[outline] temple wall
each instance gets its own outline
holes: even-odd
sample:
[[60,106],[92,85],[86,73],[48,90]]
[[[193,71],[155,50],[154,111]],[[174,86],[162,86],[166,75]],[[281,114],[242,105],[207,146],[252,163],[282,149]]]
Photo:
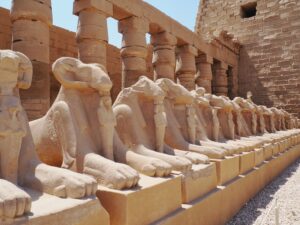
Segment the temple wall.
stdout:
[[[75,38],[75,33],[55,26],[51,27],[50,40],[50,66],[57,59],[62,56],[77,57],[77,46]],[[107,65],[107,69],[110,76],[112,80],[114,85],[112,91],[112,95],[114,99],[121,89],[121,69],[120,50],[116,47],[108,44],[107,58],[109,58]],[[9,10],[0,7],[0,49],[10,49],[11,47],[12,34],[11,29],[11,24],[9,16]],[[43,105],[39,102],[35,101],[28,101],[27,99],[26,103],[22,102],[27,112],[30,119],[37,118],[43,116],[41,113]],[[50,96],[51,104],[57,95],[60,85],[50,73],[51,89]],[[29,89],[25,91],[27,97],[33,91]],[[149,75],[151,73],[151,69],[149,67]],[[151,48],[148,50],[151,51]]]
[[[238,91],[239,95],[245,97],[248,90],[251,91],[254,97],[255,103],[271,106],[282,107],[293,114],[300,116],[300,11],[300,1],[293,0],[287,1],[262,0],[256,1],[242,0],[244,1],[234,0],[216,0],[212,1],[206,0],[202,0],[197,20],[196,31],[208,38],[224,29],[235,36],[243,46],[240,53],[238,80],[239,80]],[[257,2],[256,11],[256,16],[247,18],[243,18],[245,10],[250,9]],[[244,6],[243,11],[240,6]]]
[[[98,8],[91,3],[76,1],[74,5],[74,14],[78,16],[82,28],[77,30],[77,40],[75,40],[75,33],[51,25],[48,33],[50,39],[49,46],[44,42],[42,47],[50,51],[49,55],[45,53],[40,56],[30,58],[34,66],[33,84],[29,90],[21,91],[22,102],[29,116],[30,120],[38,118],[44,115],[53,101],[59,89],[59,85],[51,74],[51,69],[47,70],[57,58],[65,56],[77,57],[77,51],[82,61],[88,63],[101,63],[105,65],[114,85],[112,89],[112,96],[114,100],[122,88],[127,87],[136,82],[142,74],[152,79],[166,77],[178,82],[190,90],[194,89],[196,85],[205,87],[208,91],[218,95],[236,96],[237,90],[237,77],[239,45],[225,34],[215,38],[213,42],[207,43],[201,36],[190,30],[152,6],[142,1],[134,1],[106,0],[104,5]],[[12,27],[20,28],[10,23],[9,9],[0,9],[0,48],[5,49],[11,48],[12,32]],[[118,20],[118,28],[123,37],[122,47],[119,49],[109,44],[107,22],[108,17]],[[26,54],[33,52],[38,55],[43,52],[35,48],[27,47],[32,43],[19,38],[13,44],[14,48]],[[90,30],[93,18],[97,18],[95,23],[99,29]],[[36,62],[36,58],[42,57],[47,58],[46,63]],[[30,40],[39,46],[34,33]],[[146,34],[150,35],[151,44],[146,44]],[[217,70],[214,79],[211,69],[212,65]],[[126,7],[130,2],[131,8]],[[26,33],[22,32],[25,39]],[[19,14],[17,18],[22,19]]]

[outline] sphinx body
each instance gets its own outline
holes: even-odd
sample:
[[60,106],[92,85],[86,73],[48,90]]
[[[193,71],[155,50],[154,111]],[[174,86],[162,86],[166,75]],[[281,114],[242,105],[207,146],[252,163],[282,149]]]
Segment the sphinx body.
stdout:
[[[240,136],[247,136],[251,134],[250,130],[249,130],[245,120],[244,120],[240,111],[240,107],[233,102],[225,96],[217,96],[210,94],[204,94],[204,98],[209,102],[214,119],[215,140],[223,144],[223,147],[231,150],[230,153],[237,153],[250,150],[257,146],[257,143],[251,140],[242,140]],[[211,142],[207,143],[211,145]],[[202,142],[203,144],[206,142]],[[213,144],[216,145],[216,143]]]
[[[219,136],[225,137],[221,134],[223,133],[221,129],[220,122],[218,116],[220,114],[219,110],[222,110],[221,106],[225,108],[223,100],[216,96],[208,96],[204,97],[205,93],[205,88],[198,88],[191,92],[194,97],[194,107],[196,112],[197,126],[197,142],[204,146],[208,146],[221,148],[227,150],[231,155],[240,151],[242,147],[238,145],[224,142],[217,142],[222,138]],[[210,102],[213,97],[215,101],[220,101],[219,106],[210,106]],[[230,118],[225,118],[226,120],[221,122],[231,124],[228,121]],[[235,127],[231,128],[231,129],[235,130]],[[227,126],[228,129],[230,126]],[[234,126],[234,124],[231,125]]]
[[[241,119],[245,121],[246,126],[251,133],[245,137],[239,138],[242,140],[249,143],[255,143],[256,147],[262,146],[269,143],[273,143],[287,136],[286,132],[282,137],[280,133],[276,132],[275,121],[274,113],[273,115],[272,112],[267,113],[270,115],[265,116],[264,107],[255,105],[251,99],[244,99],[240,97],[236,97],[232,102],[238,110],[242,116]],[[282,122],[283,120],[283,116],[278,119]]]
[[119,189],[130,188],[136,185],[139,179],[137,171],[125,164],[114,162],[115,158],[121,161],[125,162],[127,158],[131,159],[131,155],[126,155],[126,152],[118,152],[123,146],[115,135],[114,128],[116,123],[111,106],[110,90],[112,86],[110,79],[100,64],[85,64],[76,59],[65,57],[57,60],[53,65],[53,72],[55,76],[62,85],[57,97],[53,104],[45,116],[29,123],[32,131],[38,154],[42,160],[48,164],[63,167],[74,171],[91,175],[96,178],[99,183],[108,187]]
[[[250,104],[245,100],[239,97],[232,100],[226,97],[222,96],[223,99],[232,105],[232,110],[228,113],[232,113],[232,118],[236,128],[234,135],[233,143],[236,143],[244,147],[243,151],[247,151],[252,150],[255,148],[260,147],[265,144],[265,139],[257,136],[258,132],[258,120],[259,118],[256,113],[256,109],[253,104]],[[228,141],[231,142],[233,141]]]
[[275,139],[273,140],[274,135],[269,136],[266,132],[266,123],[263,116],[263,113],[260,108],[255,105],[250,99],[244,99],[240,97],[236,97],[233,101],[235,103],[240,107],[241,114],[242,114],[244,119],[246,122],[248,128],[251,132],[251,135],[248,136],[246,140],[254,140],[260,142],[262,145],[271,141],[276,141]]
[[27,115],[20,102],[19,89],[27,89],[31,86],[32,72],[32,66],[30,61],[26,56],[21,53],[8,50],[0,50],[0,84],[1,88],[0,99],[1,102],[0,107],[1,108],[0,117],[1,124],[0,129],[0,170],[1,174],[0,185],[0,199],[2,206],[0,209],[0,217],[11,217],[20,216],[30,211],[31,203],[30,196],[22,190],[19,186],[25,186],[43,192],[61,197],[81,198],[96,193],[96,183],[94,179],[88,176],[78,174],[62,169],[49,166],[41,163],[37,156],[28,123]]
[[208,146],[204,146],[196,145],[196,134],[197,122],[195,119],[195,110],[193,106],[194,98],[192,94],[182,86],[168,79],[164,78],[156,80],[156,82],[160,88],[164,91],[166,96],[164,100],[164,106],[166,114],[168,119],[167,123],[166,132],[165,143],[174,148],[198,153],[206,155],[211,158],[223,158],[230,153],[226,149],[222,148]]
[[76,59],[70,58],[60,58],[53,66],[53,72],[62,85],[59,93],[54,103],[46,115],[42,118],[30,123],[34,138],[38,151],[40,157],[49,164],[64,167],[78,172],[82,172],[94,176],[100,184],[117,189],[130,188],[135,186],[138,182],[139,176],[137,171],[150,176],[166,176],[170,174],[172,167],[167,163],[158,159],[138,154],[125,146],[115,131],[116,121],[113,113],[110,92],[112,85],[108,75],[100,65],[96,64],[85,64]]
[[172,166],[174,170],[185,172],[191,169],[193,163],[206,163],[208,159],[207,157],[202,155],[183,151],[172,148],[165,143],[165,134],[168,118],[164,110],[163,99],[164,101],[164,92],[151,80],[143,76],[135,83],[135,84],[128,88],[123,89],[118,96],[113,106],[113,108],[117,121],[117,125],[116,129],[121,139],[128,148],[134,149],[134,151],[140,154],[157,158],[163,160]]

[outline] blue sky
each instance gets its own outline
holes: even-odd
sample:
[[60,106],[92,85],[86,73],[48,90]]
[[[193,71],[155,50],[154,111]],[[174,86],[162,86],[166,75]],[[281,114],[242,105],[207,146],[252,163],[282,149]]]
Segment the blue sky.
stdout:
[[[194,31],[194,27],[199,1],[200,0],[144,0],[151,4],[176,20],[190,29]],[[73,31],[76,31],[77,17],[72,15],[72,10],[73,0],[52,0],[53,14],[53,19],[54,25]],[[112,19],[108,19],[109,39],[109,43],[119,47],[121,42],[121,36],[117,30],[117,22]],[[9,8],[11,4],[11,0],[0,0],[0,7]]]

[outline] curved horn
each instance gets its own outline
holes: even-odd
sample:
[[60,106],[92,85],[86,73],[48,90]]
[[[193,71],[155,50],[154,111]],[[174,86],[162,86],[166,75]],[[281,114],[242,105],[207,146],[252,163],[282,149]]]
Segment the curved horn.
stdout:
[[68,73],[75,73],[77,69],[77,67],[81,62],[77,59],[69,57],[62,57],[55,61],[53,65],[52,66],[52,71],[55,77],[65,88],[80,89],[85,89],[89,87],[88,83],[86,82],[78,81],[74,80],[72,76],[67,76]]
[[22,89],[26,89],[30,88],[32,80],[33,71],[32,64],[30,60],[27,56],[22,53],[18,52],[15,52],[15,53],[19,58],[20,59],[19,66],[18,86],[18,88]]

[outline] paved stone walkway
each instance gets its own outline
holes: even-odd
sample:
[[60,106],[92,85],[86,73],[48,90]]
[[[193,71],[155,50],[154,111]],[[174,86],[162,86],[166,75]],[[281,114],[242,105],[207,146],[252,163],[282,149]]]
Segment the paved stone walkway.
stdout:
[[300,159],[288,168],[275,180],[266,187],[255,197],[246,204],[241,210],[227,225],[275,225],[275,217],[276,205],[279,212],[279,225],[300,225]]

